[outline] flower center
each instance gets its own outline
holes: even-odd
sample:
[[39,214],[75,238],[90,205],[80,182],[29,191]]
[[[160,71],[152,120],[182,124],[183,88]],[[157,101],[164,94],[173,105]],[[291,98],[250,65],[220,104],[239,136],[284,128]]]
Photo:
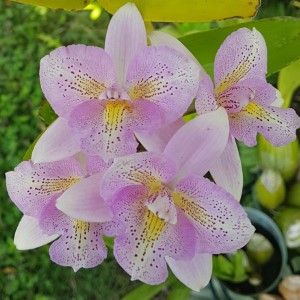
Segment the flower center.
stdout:
[[156,190],[150,190],[149,193],[146,203],[147,208],[154,214],[161,219],[168,223],[172,224],[176,224],[177,220],[177,213],[176,208],[172,199],[172,195],[170,190],[161,183],[159,181],[160,185],[161,186],[155,186]]

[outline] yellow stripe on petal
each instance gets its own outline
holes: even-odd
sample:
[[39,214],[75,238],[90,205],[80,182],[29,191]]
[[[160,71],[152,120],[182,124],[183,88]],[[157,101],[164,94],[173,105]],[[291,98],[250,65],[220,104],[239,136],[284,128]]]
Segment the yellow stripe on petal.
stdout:
[[104,120],[105,124],[113,130],[115,128],[122,123],[124,119],[126,114],[132,112],[132,110],[130,104],[125,100],[110,100],[112,101],[108,101],[105,107],[104,118]]
[[129,89],[129,97],[133,100],[137,100],[142,98],[145,99],[150,98],[158,94],[159,94],[159,90],[163,88],[163,82],[159,82],[158,80],[152,78],[148,78],[146,81],[142,81],[138,83]]
[[87,74],[83,74],[85,75],[74,75],[75,79],[75,81],[69,83],[71,89],[72,89],[78,92],[82,95],[87,96],[91,99],[98,99],[99,97],[106,89],[107,88],[105,84],[97,81]]
[[218,96],[225,91],[230,88],[244,77],[251,69],[251,57],[249,57],[249,60],[245,60],[244,62],[237,66],[237,68],[235,69],[223,79],[223,81],[215,88],[215,92],[216,96]]
[[[145,234],[145,238],[148,243],[156,241],[158,238],[162,233],[164,228],[165,228],[166,222],[154,214],[154,213],[149,210],[148,209],[145,218],[145,230],[144,228]],[[146,247],[148,246],[147,244]]]
[[[260,121],[267,121],[267,122],[279,124],[283,125],[283,121],[277,116],[274,114],[272,114],[268,111],[258,104],[254,102],[250,102],[241,112],[241,114],[246,113],[254,118],[255,118]],[[239,113],[232,115],[238,117]]]
[[85,235],[89,232],[90,228],[90,223],[80,220],[76,219],[73,222],[73,226],[75,233],[79,234],[80,235]]
[[82,178],[76,177],[69,177],[65,178],[43,178],[39,180],[38,179],[32,180],[32,183],[36,185],[36,187],[33,187],[33,193],[37,193],[41,195],[49,195],[53,193],[58,192],[64,191],[66,190],[79,181]]
[[140,232],[136,235],[135,229],[131,229],[131,234],[135,239],[136,244],[135,248],[136,250],[133,254],[133,258],[134,262],[131,274],[133,280],[138,278],[143,271],[145,265],[150,264],[150,266],[155,263],[155,259],[153,260],[156,250],[155,251],[156,245],[163,233],[166,228],[167,223],[155,215],[154,213],[147,209],[144,214],[144,220],[143,224],[140,229]]
[[182,193],[178,192],[174,192],[172,195],[175,205],[181,209],[186,215],[194,220],[198,223],[204,226],[213,226],[213,222],[211,218],[210,214],[208,214],[206,210],[197,203]]

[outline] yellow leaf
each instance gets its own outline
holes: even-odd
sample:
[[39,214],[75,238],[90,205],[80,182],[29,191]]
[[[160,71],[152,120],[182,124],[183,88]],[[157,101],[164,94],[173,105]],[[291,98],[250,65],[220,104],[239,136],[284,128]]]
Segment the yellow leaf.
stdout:
[[89,4],[90,0],[12,0],[14,1],[26,4],[36,5],[40,6],[44,6],[49,8],[53,8],[55,9],[60,8],[70,10],[79,10],[84,8]]
[[[180,0],[132,0],[137,6],[142,14],[145,21],[181,22],[197,22],[204,21],[219,20],[234,17],[239,17],[246,18],[254,16],[260,4],[260,0],[188,0],[184,1]],[[128,2],[128,0],[99,0],[101,6],[111,13],[113,13],[121,6]]]

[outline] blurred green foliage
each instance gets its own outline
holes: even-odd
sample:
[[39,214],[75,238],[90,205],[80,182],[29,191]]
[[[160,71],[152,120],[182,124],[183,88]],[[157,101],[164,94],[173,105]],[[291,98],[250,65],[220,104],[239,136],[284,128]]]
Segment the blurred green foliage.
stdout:
[[6,300],[11,299],[15,300],[86,299],[119,299],[135,286],[116,263],[110,254],[109,259],[100,267],[90,270],[80,270],[75,274],[71,268],[64,268],[56,265],[49,260],[47,247],[26,252],[17,251],[13,243],[13,235],[21,215],[15,207],[9,200],[5,190],[4,177],[5,172],[14,168],[22,159],[26,150],[44,128],[43,120],[48,124],[51,120],[39,117],[39,111],[43,98],[39,83],[39,60],[56,46],[78,43],[103,46],[105,33],[108,21],[108,15],[103,14],[99,21],[93,22],[89,17],[89,11],[75,13],[62,11],[55,11],[12,3],[0,1],[0,22],[1,26],[0,41],[0,132],[1,139],[0,156],[0,170],[1,174],[0,199],[0,300]]

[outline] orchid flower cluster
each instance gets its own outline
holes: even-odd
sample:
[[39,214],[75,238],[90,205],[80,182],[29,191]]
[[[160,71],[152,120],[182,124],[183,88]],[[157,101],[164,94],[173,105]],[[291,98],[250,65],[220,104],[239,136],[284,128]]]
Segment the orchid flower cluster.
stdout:
[[[147,37],[143,19],[134,4],[126,4],[115,13],[108,27],[104,49],[82,45],[73,45],[56,49],[40,61],[40,77],[43,93],[59,117],[43,134],[34,147],[31,160],[23,162],[12,171],[6,174],[7,189],[11,199],[24,214],[15,233],[15,244],[19,250],[32,249],[52,242],[49,251],[50,259],[59,265],[72,267],[76,271],[81,268],[91,268],[101,264],[108,254],[102,236],[114,237],[114,255],[118,263],[131,277],[149,284],[159,284],[166,280],[169,267],[178,279],[192,289],[199,290],[209,282],[212,271],[212,255],[232,252],[246,245],[254,232],[254,228],[239,202],[242,190],[242,169],[235,138],[249,146],[255,145],[257,133],[263,134],[274,146],[284,145],[295,139],[295,131],[300,125],[299,119],[293,110],[280,108],[280,93],[266,81],[267,53],[265,41],[259,31],[242,28],[231,34],[224,42],[216,54],[214,83],[189,51],[176,39],[164,33],[153,32]],[[194,100],[198,116],[185,124],[182,117]],[[203,177],[209,172],[214,180]]]

